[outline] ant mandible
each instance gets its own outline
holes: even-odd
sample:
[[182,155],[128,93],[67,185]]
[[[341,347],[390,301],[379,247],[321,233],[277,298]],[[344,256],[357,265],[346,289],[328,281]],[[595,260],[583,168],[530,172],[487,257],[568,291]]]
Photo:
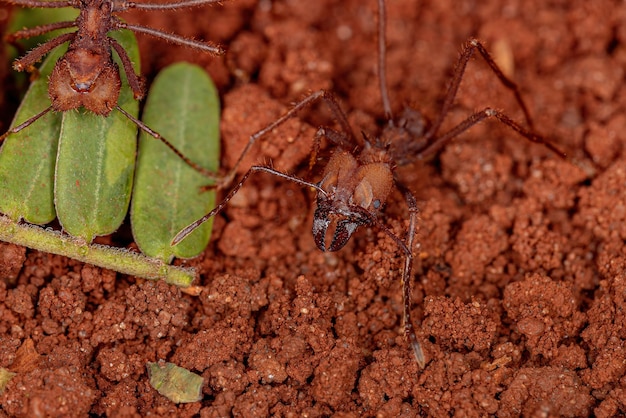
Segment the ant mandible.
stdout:
[[[381,95],[387,123],[380,135],[371,138],[365,135],[360,139],[354,135],[345,115],[332,93],[322,90],[311,94],[291,108],[288,112],[265,128],[252,135],[237,162],[225,178],[225,184],[233,179],[238,166],[253,144],[312,103],[322,100],[329,106],[341,130],[321,126],[314,135],[311,165],[315,160],[321,139],[326,138],[339,148],[331,156],[318,183],[313,183],[266,166],[253,166],[213,210],[178,233],[171,245],[177,244],[201,224],[221,211],[254,172],[265,172],[316,190],[317,198],[312,230],[315,243],[321,251],[337,251],[344,247],[354,232],[361,226],[377,227],[393,240],[405,256],[402,275],[404,331],[419,366],[424,369],[426,362],[424,354],[416,335],[411,317],[411,292],[412,248],[415,235],[418,207],[413,193],[396,178],[394,171],[396,166],[433,155],[448,142],[474,125],[486,119],[494,118],[529,140],[543,145],[564,158],[562,152],[533,131],[530,115],[515,82],[505,76],[482,44],[477,39],[470,39],[464,47],[458,60],[441,109],[436,120],[428,127],[418,111],[407,108],[397,121],[393,116],[386,84],[386,48],[385,44],[386,16],[384,0],[378,0],[379,16],[378,35],[378,69]],[[529,128],[525,128],[500,111],[490,108],[474,113],[445,133],[439,134],[440,128],[454,101],[468,62],[477,50],[503,85],[512,91],[525,116]],[[399,237],[379,220],[379,216],[394,185],[404,195],[409,211],[409,221],[405,239]]]
[[117,105],[121,87],[121,80],[118,65],[112,60],[112,49],[116,52],[120,59],[130,87],[136,100],[141,100],[145,93],[145,87],[140,75],[134,72],[131,61],[123,47],[114,39],[107,35],[108,31],[124,29],[146,34],[177,44],[193,48],[214,55],[219,55],[225,53],[221,47],[208,42],[201,42],[147,27],[126,23],[117,18],[114,14],[130,9],[158,11],[216,3],[221,3],[221,0],[179,0],[167,3],[157,4],[139,3],[121,0],[77,0],[55,1],[21,0],[0,0],[5,3],[22,7],[39,8],[52,8],[73,7],[79,9],[79,16],[73,21],[64,21],[21,30],[7,36],[10,42],[44,34],[55,30],[76,27],[76,31],[60,35],[36,47],[14,62],[13,66],[16,71],[33,70],[35,63],[57,46],[69,42],[68,50],[57,62],[49,78],[48,89],[51,105],[39,113],[0,136],[0,143],[9,135],[23,130],[52,110],[63,112],[83,107],[96,114],[106,116],[115,108],[141,129],[153,137],[162,141],[186,163],[196,170],[207,176],[214,175],[186,157],[166,139]]

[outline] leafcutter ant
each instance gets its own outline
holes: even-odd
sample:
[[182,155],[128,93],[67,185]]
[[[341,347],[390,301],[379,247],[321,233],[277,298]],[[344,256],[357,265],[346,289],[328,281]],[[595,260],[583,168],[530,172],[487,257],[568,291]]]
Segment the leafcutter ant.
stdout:
[[160,11],[209,4],[220,3],[222,0],[174,0],[167,3],[157,4],[139,3],[122,0],[71,0],[51,1],[29,0],[1,0],[5,3],[22,7],[39,8],[52,8],[73,7],[79,9],[79,15],[76,20],[59,22],[21,30],[7,36],[10,42],[44,34],[55,30],[77,27],[76,31],[60,35],[36,47],[14,62],[13,66],[16,71],[32,70],[35,63],[57,46],[69,42],[68,50],[58,61],[49,78],[48,92],[52,105],[0,136],[0,143],[9,135],[23,130],[52,110],[59,112],[63,112],[83,107],[97,115],[108,116],[113,109],[118,110],[142,130],[163,142],[186,163],[196,170],[208,176],[212,175],[185,156],[163,137],[123,109],[117,104],[121,86],[119,69],[112,59],[112,49],[116,52],[120,59],[130,87],[136,100],[141,100],[145,93],[145,87],[140,75],[134,72],[131,61],[123,47],[114,39],[107,35],[109,31],[126,29],[160,38],[173,43],[189,47],[215,55],[223,54],[223,48],[208,42],[201,42],[150,28],[123,22],[115,14],[131,9],[151,11]]
[[[437,118],[429,126],[418,111],[406,107],[399,119],[393,116],[386,84],[386,16],[384,0],[378,0],[379,15],[378,36],[378,61],[379,85],[387,123],[376,136],[365,135],[361,138],[353,134],[347,118],[333,94],[323,90],[312,93],[267,127],[253,134],[234,167],[225,178],[227,182],[234,177],[237,168],[252,145],[314,102],[321,100],[330,108],[340,128],[319,127],[314,137],[311,164],[315,161],[321,139],[325,138],[337,147],[325,167],[320,182],[314,183],[279,171],[267,166],[252,166],[223,200],[210,212],[178,233],[171,245],[181,241],[198,226],[221,211],[254,172],[265,172],[316,190],[317,200],[312,229],[314,241],[321,251],[337,251],[344,247],[356,230],[361,226],[377,227],[394,241],[405,256],[402,274],[404,332],[420,367],[424,369],[426,362],[424,354],[415,332],[411,316],[411,291],[412,249],[417,219],[417,204],[413,193],[396,178],[395,167],[432,155],[449,141],[485,119],[496,119],[530,141],[542,144],[560,156],[565,155],[533,130],[530,115],[517,85],[503,74],[483,45],[477,39],[470,39],[464,47],[454,69],[453,75]],[[522,126],[500,111],[490,108],[474,113],[446,132],[440,135],[440,128],[453,103],[469,60],[477,51],[503,85],[513,93],[524,114],[528,128]],[[394,186],[404,195],[409,211],[409,221],[405,237],[400,237],[378,219]]]

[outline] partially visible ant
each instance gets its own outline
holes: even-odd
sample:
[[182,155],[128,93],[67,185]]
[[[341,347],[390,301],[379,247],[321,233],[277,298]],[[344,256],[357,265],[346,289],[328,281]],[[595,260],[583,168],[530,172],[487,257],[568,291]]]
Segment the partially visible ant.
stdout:
[[117,105],[121,87],[119,68],[112,58],[112,49],[119,56],[130,87],[136,100],[141,100],[145,93],[145,87],[140,75],[134,72],[131,61],[123,47],[114,39],[107,35],[108,31],[124,29],[146,34],[177,44],[193,48],[214,55],[220,55],[225,52],[221,47],[208,42],[201,42],[147,27],[126,23],[113,15],[130,9],[158,11],[209,4],[221,3],[221,0],[173,0],[168,3],[152,4],[120,0],[72,0],[52,1],[30,0],[0,0],[11,5],[34,8],[51,8],[74,7],[80,10],[77,20],[58,22],[21,30],[7,36],[9,42],[41,35],[55,30],[76,27],[77,31],[60,35],[34,48],[22,57],[14,61],[13,68],[17,71],[34,70],[34,64],[57,46],[69,41],[68,50],[57,62],[49,78],[48,92],[52,105],[0,136],[0,143],[9,135],[25,129],[50,111],[64,112],[82,107],[98,115],[108,116],[113,109],[118,110],[142,130],[165,144],[187,164],[204,175],[213,176],[209,172],[186,157],[166,139]]
[[[203,217],[183,229],[172,241],[172,245],[179,243],[197,227],[221,211],[254,172],[266,172],[317,191],[317,202],[312,229],[315,244],[322,251],[337,251],[344,247],[354,232],[361,226],[377,227],[394,241],[406,257],[402,273],[404,332],[420,368],[424,368],[426,363],[424,353],[416,335],[410,313],[411,291],[412,250],[418,211],[416,200],[412,192],[397,179],[394,172],[396,166],[433,155],[448,142],[474,125],[486,119],[494,118],[529,140],[543,145],[560,156],[566,156],[533,130],[530,115],[515,82],[505,76],[482,44],[477,39],[470,39],[464,47],[458,60],[440,112],[434,122],[429,127],[418,111],[407,108],[398,120],[393,118],[386,82],[386,21],[385,0],[378,0],[379,15],[378,36],[378,69],[381,95],[387,123],[378,136],[370,137],[364,134],[362,139],[354,135],[346,117],[332,93],[322,90],[311,94],[291,108],[288,112],[265,128],[253,134],[233,168],[226,177],[227,182],[234,176],[238,166],[253,144],[313,102],[322,100],[328,105],[341,129],[319,127],[313,139],[313,149],[310,164],[314,163],[323,136],[338,147],[331,156],[318,183],[313,183],[266,166],[252,166],[218,206]],[[490,108],[474,113],[445,133],[439,134],[441,126],[453,103],[468,62],[477,50],[503,85],[512,91],[525,116],[529,128],[525,128],[501,112]],[[409,223],[404,240],[379,221],[379,216],[394,185],[404,195],[409,211]]]

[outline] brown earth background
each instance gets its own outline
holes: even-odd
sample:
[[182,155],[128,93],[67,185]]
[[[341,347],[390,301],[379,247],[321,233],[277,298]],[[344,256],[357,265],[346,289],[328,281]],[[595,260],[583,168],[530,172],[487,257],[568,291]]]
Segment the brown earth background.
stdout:
[[[201,257],[181,263],[198,268],[203,292],[194,298],[169,285],[128,277],[61,257],[0,243],[0,365],[17,373],[0,398],[0,416],[230,416],[390,416],[607,417],[626,415],[626,250],[626,128],[624,72],[626,55],[626,3],[618,1],[468,1],[388,0],[388,81],[394,112],[409,104],[431,119],[437,114],[445,88],[463,43],[472,35],[480,39],[521,87],[538,130],[569,154],[566,161],[491,121],[462,134],[431,160],[399,168],[397,177],[416,194],[420,209],[413,276],[412,312],[429,364],[420,371],[402,335],[400,273],[403,256],[391,240],[375,229],[363,229],[337,254],[317,250],[310,232],[315,198],[313,192],[264,174],[254,177],[216,220],[212,242]],[[226,57],[214,58],[139,35],[143,72],[150,80],[164,66],[183,59],[204,66],[214,79],[222,97],[223,167],[230,167],[250,134],[267,125],[307,93],[322,88],[336,92],[356,131],[376,134],[384,119],[376,73],[377,2],[370,0],[269,1],[233,0],[222,5],[163,13],[128,13],[128,20],[225,45]],[[306,167],[315,127],[333,122],[325,106],[317,106],[281,127],[254,148],[246,165],[272,161],[275,167],[317,182],[330,146],[325,147],[319,164],[309,173]],[[511,93],[502,87],[482,60],[473,58],[444,128],[489,105],[523,121]],[[203,401],[176,406],[149,386],[145,363],[167,360],[204,376]],[[409,212],[399,192],[388,200],[383,219],[399,235],[406,227]],[[3,95],[3,132],[16,106]],[[9,63],[4,58],[1,76],[10,84]],[[9,16],[4,8],[0,16],[4,26]]]

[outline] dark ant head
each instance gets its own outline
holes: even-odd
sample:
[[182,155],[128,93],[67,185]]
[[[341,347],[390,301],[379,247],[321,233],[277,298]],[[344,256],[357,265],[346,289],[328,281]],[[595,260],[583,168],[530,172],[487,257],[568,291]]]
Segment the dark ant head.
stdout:
[[49,84],[49,94],[53,106],[56,110],[65,111],[75,109],[83,106],[90,111],[97,114],[107,116],[117,104],[121,83],[118,66],[112,61],[111,52],[112,42],[107,36],[107,31],[113,29],[112,6],[111,1],[96,0],[84,1],[79,2],[80,13],[75,22],[78,31],[74,34],[67,52],[57,63],[50,77]]
[[[388,161],[382,161],[372,154],[368,146],[357,158],[347,151],[342,150],[333,154],[325,170],[323,179],[318,185],[325,193],[318,193],[317,202],[312,229],[315,242],[319,249],[323,251],[336,251],[344,247],[352,235],[360,226],[372,224],[385,203],[393,185],[393,176],[391,166]],[[327,235],[333,235],[328,246]]]

